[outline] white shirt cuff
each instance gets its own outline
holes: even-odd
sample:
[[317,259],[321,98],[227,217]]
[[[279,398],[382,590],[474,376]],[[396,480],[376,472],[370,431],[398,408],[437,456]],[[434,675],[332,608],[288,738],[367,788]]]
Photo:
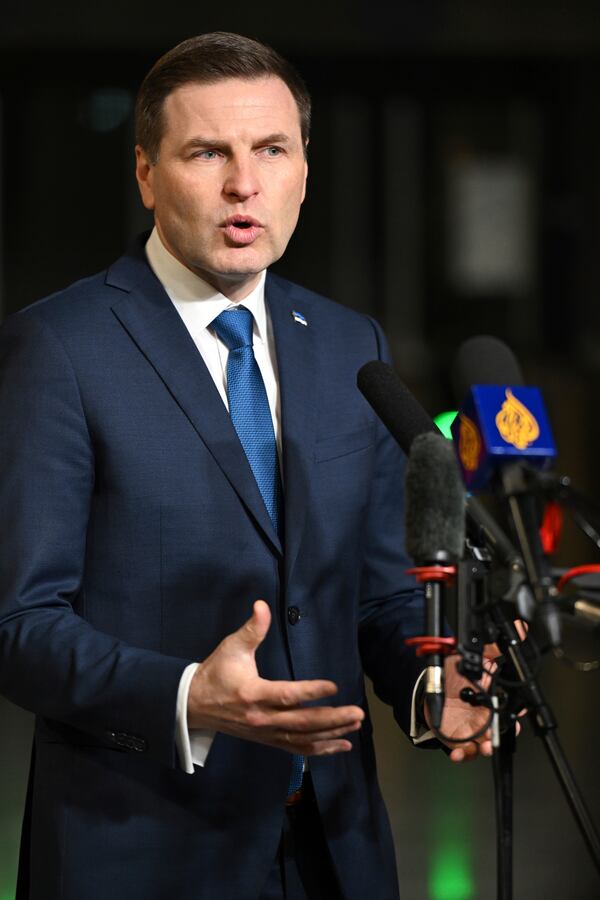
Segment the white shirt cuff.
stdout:
[[189,729],[187,723],[187,714],[188,698],[191,682],[199,663],[192,663],[185,668],[181,676],[178,689],[176,711],[176,725],[175,740],[181,768],[188,774],[194,774],[194,764],[203,767],[214,739],[215,732],[207,729]]
[[413,691],[411,705],[410,736],[414,744],[418,744],[427,740],[435,739],[435,735],[433,731],[427,729],[424,725],[417,723],[416,706],[417,691],[422,680],[425,675],[425,669],[416,681]]

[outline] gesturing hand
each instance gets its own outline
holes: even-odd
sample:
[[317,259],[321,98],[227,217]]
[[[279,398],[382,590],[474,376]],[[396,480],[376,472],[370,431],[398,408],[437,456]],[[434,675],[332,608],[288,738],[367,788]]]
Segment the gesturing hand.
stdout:
[[258,599],[254,604],[252,617],[237,631],[228,635],[198,667],[192,680],[188,700],[188,727],[193,728],[207,728],[272,746],[305,756],[331,754],[352,749],[352,744],[342,736],[359,729],[364,716],[363,710],[356,706],[334,707],[303,707],[304,703],[335,695],[337,686],[329,680],[272,681],[259,677],[254,654],[268,632],[271,621],[270,609],[264,601]]

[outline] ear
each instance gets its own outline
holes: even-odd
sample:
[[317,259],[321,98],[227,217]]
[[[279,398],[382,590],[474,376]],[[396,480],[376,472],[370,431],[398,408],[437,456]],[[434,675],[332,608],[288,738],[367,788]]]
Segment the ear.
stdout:
[[[304,167],[304,180],[302,194],[300,203],[304,201],[306,194],[307,183],[308,171],[308,163],[305,158]],[[308,144],[308,140],[306,143],[306,149]]]
[[146,152],[140,145],[136,145],[135,149],[136,159],[136,177],[143,204],[148,210],[153,210],[155,205],[153,185],[153,166]]

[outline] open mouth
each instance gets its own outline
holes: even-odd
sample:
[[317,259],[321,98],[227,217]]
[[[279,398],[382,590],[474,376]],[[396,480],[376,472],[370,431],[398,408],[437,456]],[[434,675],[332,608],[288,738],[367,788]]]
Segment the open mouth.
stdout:
[[248,244],[253,242],[263,230],[262,224],[251,217],[246,217],[242,215],[230,216],[223,224],[222,228],[229,239],[236,244]]
[[226,227],[232,225],[241,228],[262,227],[260,222],[251,216],[242,214],[236,214],[227,218],[222,224]]

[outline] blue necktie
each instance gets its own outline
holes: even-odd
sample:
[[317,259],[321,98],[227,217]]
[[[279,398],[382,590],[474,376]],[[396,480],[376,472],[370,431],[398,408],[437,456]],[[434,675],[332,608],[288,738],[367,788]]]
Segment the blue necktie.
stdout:
[[[213,329],[229,350],[227,366],[227,392],[231,418],[253,473],[274,527],[279,533],[281,523],[282,495],[276,442],[271,414],[265,387],[253,350],[253,317],[251,312],[242,306],[222,312],[212,323]],[[292,793],[299,789],[302,781],[303,757],[294,755],[288,793]]]

